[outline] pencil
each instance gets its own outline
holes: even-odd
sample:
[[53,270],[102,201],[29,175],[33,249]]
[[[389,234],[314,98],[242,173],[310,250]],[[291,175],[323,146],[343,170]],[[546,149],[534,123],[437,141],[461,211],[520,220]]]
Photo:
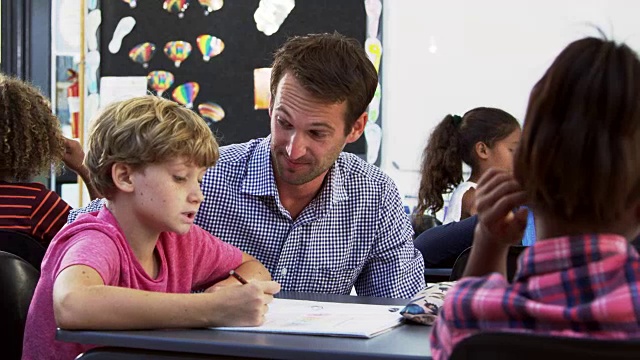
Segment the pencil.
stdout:
[[229,275],[233,277],[239,281],[242,285],[249,283],[243,277],[233,270],[232,269],[229,273]]

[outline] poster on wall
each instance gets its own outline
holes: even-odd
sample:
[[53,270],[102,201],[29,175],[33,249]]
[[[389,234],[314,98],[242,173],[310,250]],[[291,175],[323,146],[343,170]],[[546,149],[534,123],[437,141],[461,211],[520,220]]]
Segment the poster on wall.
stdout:
[[[380,18],[381,0],[329,0],[325,1],[261,0],[228,1],[218,0],[113,0],[99,2],[102,18],[98,34],[101,59],[99,71],[100,77],[147,77],[149,92],[176,101],[197,112],[205,119],[222,145],[243,142],[269,134],[269,118],[268,114],[270,65],[274,51],[291,36],[335,31],[358,40],[368,52],[373,62],[379,66],[381,52],[379,23],[368,21],[372,12]],[[367,136],[362,136],[359,140],[344,149],[367,159]],[[375,124],[379,127],[379,95],[378,91]]]

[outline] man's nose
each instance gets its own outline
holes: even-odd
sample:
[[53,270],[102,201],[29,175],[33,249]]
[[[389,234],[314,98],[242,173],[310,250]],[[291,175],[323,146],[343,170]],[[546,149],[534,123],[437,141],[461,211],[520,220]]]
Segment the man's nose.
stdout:
[[306,145],[303,137],[298,134],[292,134],[289,139],[289,141],[286,148],[287,154],[290,159],[294,160],[298,159],[302,157],[306,154]]

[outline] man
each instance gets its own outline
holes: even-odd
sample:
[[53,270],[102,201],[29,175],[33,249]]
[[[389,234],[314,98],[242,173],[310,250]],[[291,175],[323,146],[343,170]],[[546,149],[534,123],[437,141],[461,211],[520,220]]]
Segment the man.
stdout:
[[[221,147],[219,162],[207,171],[201,185],[205,198],[195,219],[196,224],[261,261],[284,290],[342,294],[348,294],[354,285],[358,295],[400,298],[409,298],[424,287],[423,258],[413,245],[411,225],[403,210],[398,191],[392,180],[377,168],[351,154],[342,152],[345,145],[355,141],[362,135],[367,121],[366,109],[374,94],[377,84],[377,73],[360,44],[356,41],[335,33],[311,35],[291,38],[276,52],[271,74],[271,100],[269,111],[271,122],[271,135],[267,138]],[[94,210],[97,203],[81,211]],[[78,215],[75,211],[70,217],[70,222]]]

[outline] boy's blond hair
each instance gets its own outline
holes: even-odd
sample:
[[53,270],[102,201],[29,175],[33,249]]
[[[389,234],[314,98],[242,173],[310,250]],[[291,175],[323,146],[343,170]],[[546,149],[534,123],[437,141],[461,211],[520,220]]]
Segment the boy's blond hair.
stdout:
[[148,95],[110,104],[94,119],[91,127],[85,161],[85,165],[90,170],[91,181],[96,189],[107,198],[113,197],[115,188],[111,174],[112,167],[116,162],[128,164],[137,169],[143,169],[146,165],[163,162],[176,157],[184,157],[190,159],[197,166],[212,167],[219,157],[218,145],[213,135],[203,119],[193,112],[172,101],[155,96]]

